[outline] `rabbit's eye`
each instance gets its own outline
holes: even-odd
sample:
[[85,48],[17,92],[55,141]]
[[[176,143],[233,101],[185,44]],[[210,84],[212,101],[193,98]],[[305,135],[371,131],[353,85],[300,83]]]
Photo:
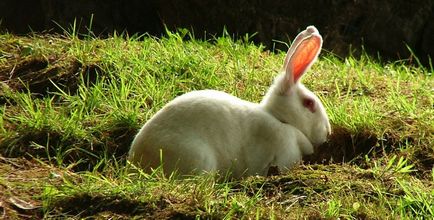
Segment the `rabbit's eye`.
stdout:
[[315,101],[313,99],[309,98],[304,98],[303,101],[303,106],[313,113],[316,111],[315,106]]

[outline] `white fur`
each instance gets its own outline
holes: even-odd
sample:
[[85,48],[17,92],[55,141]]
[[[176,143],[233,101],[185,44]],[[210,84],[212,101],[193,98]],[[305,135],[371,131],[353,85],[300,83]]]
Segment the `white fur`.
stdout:
[[[153,116],[141,129],[132,143],[128,160],[148,171],[159,167],[162,162],[164,172],[169,173],[176,171],[180,174],[191,174],[205,171],[210,172],[217,171],[223,173],[230,172],[234,178],[251,175],[266,175],[270,166],[277,166],[281,169],[287,169],[302,159],[302,155],[313,153],[314,147],[326,141],[331,128],[323,106],[318,98],[297,80],[293,80],[292,65],[298,52],[304,49],[301,43],[314,39],[318,42],[322,40],[318,32],[313,26],[309,26],[306,30],[298,35],[288,51],[284,66],[285,70],[279,75],[260,104],[248,102],[223,92],[207,90],[189,92],[174,99]],[[315,101],[313,113],[301,103],[304,98],[309,98]],[[302,74],[312,65],[318,55],[320,46],[314,58],[308,62]]]

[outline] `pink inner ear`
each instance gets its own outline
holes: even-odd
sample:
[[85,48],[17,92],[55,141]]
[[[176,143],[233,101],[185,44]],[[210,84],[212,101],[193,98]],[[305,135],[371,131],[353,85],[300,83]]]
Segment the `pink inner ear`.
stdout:
[[318,36],[313,35],[305,39],[298,45],[296,50],[292,56],[291,59],[290,63],[294,79],[294,82],[297,82],[316,57],[320,49],[321,45],[321,38]]

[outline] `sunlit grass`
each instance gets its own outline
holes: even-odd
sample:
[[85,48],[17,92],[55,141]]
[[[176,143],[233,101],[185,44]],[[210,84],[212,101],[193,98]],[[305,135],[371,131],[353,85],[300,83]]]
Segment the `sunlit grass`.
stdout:
[[[46,36],[18,37],[6,34],[0,36],[0,64],[6,68],[22,60],[40,55],[49,61],[49,66],[62,61],[77,60],[83,67],[93,65],[98,67],[92,76],[82,74],[76,91],[69,91],[58,85],[42,98],[28,91],[17,92],[3,85],[1,94],[5,104],[0,108],[0,147],[2,156],[33,157],[62,169],[60,182],[38,185],[39,195],[34,196],[42,202],[44,217],[78,217],[125,218],[134,217],[161,218],[177,216],[195,218],[246,218],[265,219],[332,218],[408,218],[432,216],[434,204],[433,184],[434,174],[428,163],[434,160],[434,101],[432,71],[427,68],[408,66],[403,63],[379,63],[365,54],[358,58],[350,57],[342,59],[324,52],[303,80],[305,85],[319,95],[325,106],[334,128],[345,128],[354,133],[367,130],[378,137],[380,147],[388,148],[376,156],[362,155],[362,162],[325,165],[297,165],[291,172],[274,177],[253,177],[238,181],[221,181],[210,174],[181,180],[171,176],[165,176],[158,170],[151,175],[140,171],[129,173],[124,158],[135,132],[164,105],[175,97],[189,91],[201,89],[218,89],[250,101],[259,102],[283,63],[284,52],[273,53],[248,41],[248,37],[242,40],[234,40],[227,36],[213,38],[207,41],[195,40],[188,32],[179,31],[158,39],[150,36],[134,36],[118,35],[105,39],[90,37],[80,38],[74,33],[68,36]],[[7,179],[3,184],[13,184]]]

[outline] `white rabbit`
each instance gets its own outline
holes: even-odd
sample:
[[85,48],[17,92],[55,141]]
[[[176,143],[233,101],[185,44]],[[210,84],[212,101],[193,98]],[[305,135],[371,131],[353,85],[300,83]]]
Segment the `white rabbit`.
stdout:
[[235,178],[252,175],[266,175],[270,166],[276,166],[281,169],[287,169],[302,159],[302,155],[312,154],[315,146],[324,143],[332,130],[325,110],[319,98],[301,84],[300,78],[307,71],[317,58],[322,46],[322,38],[314,26],[310,26],[296,37],[287,53],[282,73],[278,76],[260,104],[248,102],[223,92],[211,90],[193,91],[180,96],[171,101],[152,117],[141,129],[133,141],[129,152],[128,161],[148,171],[163,165],[163,171],[169,174],[174,171],[181,175],[216,171],[223,174],[230,173]]

